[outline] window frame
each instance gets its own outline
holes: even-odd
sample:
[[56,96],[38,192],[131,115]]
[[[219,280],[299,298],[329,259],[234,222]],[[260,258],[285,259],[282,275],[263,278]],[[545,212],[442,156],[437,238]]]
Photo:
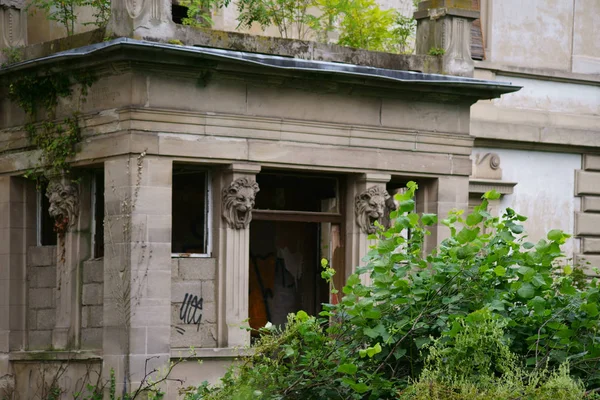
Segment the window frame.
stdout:
[[[211,171],[208,167],[199,166],[198,172],[203,171],[205,172],[205,179],[206,183],[205,188],[205,219],[206,223],[204,228],[205,232],[205,247],[206,249],[204,253],[179,253],[173,252],[173,245],[171,241],[171,258],[212,258],[213,232],[213,204],[212,197],[213,183]],[[171,230],[173,230],[173,223],[171,220]],[[173,232],[171,232],[171,237],[173,236]],[[172,190],[173,192],[173,185]]]

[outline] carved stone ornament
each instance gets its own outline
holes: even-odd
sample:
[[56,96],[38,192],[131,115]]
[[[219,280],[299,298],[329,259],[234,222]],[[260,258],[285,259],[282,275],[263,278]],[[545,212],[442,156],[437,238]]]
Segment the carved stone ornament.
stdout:
[[499,155],[496,153],[486,153],[484,154],[480,153],[475,155],[473,166],[473,171],[472,178],[481,179],[502,179],[502,170],[500,167],[501,164]]
[[27,44],[26,30],[27,14],[24,1],[10,0],[0,0],[0,48],[6,48],[24,46]]
[[355,199],[355,212],[357,224],[365,234],[371,234],[376,232],[375,221],[379,221],[380,223],[386,211],[386,206],[391,208],[395,206],[390,201],[391,197],[386,190],[378,186],[374,186],[357,195]]
[[237,229],[243,229],[247,228],[252,218],[252,212],[255,202],[255,197],[259,190],[259,186],[255,181],[251,181],[247,178],[238,178],[232,182],[229,186],[223,189],[223,217],[230,228]]
[[59,234],[63,234],[70,228],[74,226],[78,218],[79,204],[79,193],[78,188],[74,183],[63,177],[59,179],[51,180],[47,187],[46,194],[50,204],[49,211],[50,216],[55,219],[55,229]]

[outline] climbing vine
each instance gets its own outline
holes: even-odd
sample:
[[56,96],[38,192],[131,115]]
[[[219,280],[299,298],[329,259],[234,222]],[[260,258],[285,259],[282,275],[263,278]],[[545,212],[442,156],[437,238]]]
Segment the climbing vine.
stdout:
[[[43,175],[47,178],[54,176],[67,174],[70,170],[69,160],[75,155],[75,146],[81,139],[79,123],[79,105],[84,102],[89,88],[95,80],[94,74],[81,72],[70,76],[64,73],[25,75],[13,81],[9,86],[9,98],[26,112],[28,119],[25,129],[29,136],[31,144],[41,151],[39,158],[33,169],[28,171],[27,176],[37,178]],[[61,99],[73,98],[73,88],[76,84],[80,89],[79,103],[71,115],[57,121],[56,109]]]

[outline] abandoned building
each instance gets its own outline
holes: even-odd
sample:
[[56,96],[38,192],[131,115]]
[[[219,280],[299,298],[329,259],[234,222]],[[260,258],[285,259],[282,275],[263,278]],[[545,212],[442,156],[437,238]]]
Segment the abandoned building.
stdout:
[[[385,200],[413,180],[418,184],[416,211],[444,215],[453,208],[469,209],[485,191],[495,189],[504,196],[493,205],[497,211],[510,206],[531,217],[526,225],[534,238],[555,227],[574,234],[566,254],[600,267],[600,46],[583,41],[598,32],[599,2],[570,0],[564,10],[549,15],[539,0],[523,11],[518,0],[422,1],[417,12],[416,55],[385,54],[307,41],[257,36],[236,32],[225,16],[215,19],[218,30],[196,29],[175,24],[171,0],[114,1],[108,31],[79,29],[68,39],[54,23],[26,13],[24,0],[0,0],[0,48],[23,46],[21,61],[0,67],[0,397],[37,398],[48,374],[64,368],[59,382],[73,392],[90,371],[106,381],[112,368],[120,390],[137,385],[149,370],[183,358],[171,374],[187,386],[217,380],[252,340],[247,327],[283,323],[288,313],[302,309],[315,314],[330,292],[320,277],[320,258],[326,258],[336,270],[337,287],[359,265],[369,246],[368,235],[373,224],[391,204]],[[36,167],[42,153],[27,134],[51,107],[56,121],[75,116],[81,132],[67,175],[43,166],[49,181],[40,185],[24,176]],[[41,76],[68,77],[71,92],[36,113],[25,111],[12,92]],[[514,17],[516,8],[523,15],[543,15],[544,26],[552,30],[568,19],[570,38],[551,31],[554,42],[535,37],[536,49],[520,48],[519,34],[534,35]],[[479,61],[473,61],[471,34],[473,20],[480,26]],[[429,250],[449,234],[444,227],[434,226],[426,244]],[[177,398],[178,381],[168,383],[168,398]],[[432,45],[446,49],[442,56],[427,55]]]

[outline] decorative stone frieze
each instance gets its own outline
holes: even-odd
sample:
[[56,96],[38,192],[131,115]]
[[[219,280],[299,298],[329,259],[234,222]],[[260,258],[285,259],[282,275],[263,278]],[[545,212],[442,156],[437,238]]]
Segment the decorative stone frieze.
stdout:
[[58,233],[64,233],[70,228],[74,226],[77,221],[79,210],[79,191],[78,186],[66,178],[62,177],[63,178],[51,180],[47,187],[46,196],[50,202],[49,213],[56,221],[55,226]]
[[376,233],[375,220],[380,222],[386,211],[386,207],[395,207],[393,200],[386,190],[377,186],[373,186],[364,191],[356,196],[355,201],[355,209],[356,221],[358,225],[364,233],[371,234]]
[[223,189],[223,217],[231,229],[243,229],[247,228],[252,218],[252,212],[255,202],[255,196],[259,191],[259,187],[257,183],[247,178],[243,177],[235,180],[227,187]]
[[27,13],[25,9],[25,0],[0,0],[0,49],[23,46],[27,45]]

